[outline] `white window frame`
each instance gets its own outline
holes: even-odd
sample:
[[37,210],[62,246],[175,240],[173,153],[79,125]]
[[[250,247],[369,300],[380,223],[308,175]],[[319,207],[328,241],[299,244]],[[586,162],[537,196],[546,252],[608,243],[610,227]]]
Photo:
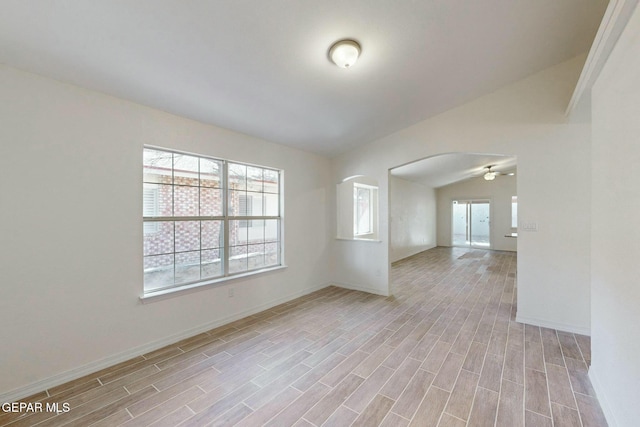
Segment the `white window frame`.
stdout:
[[[144,216],[147,212],[143,212],[143,225],[144,234],[153,230],[159,222],[173,222],[175,231],[175,224],[182,221],[223,221],[223,244],[220,249],[222,274],[218,276],[169,285],[148,290],[143,286],[143,295],[140,299],[151,298],[201,286],[221,284],[229,280],[274,270],[284,268],[283,215],[283,171],[275,168],[238,162],[205,155],[164,148],[150,145],[144,145],[143,150],[155,150],[172,154],[183,155],[212,160],[222,163],[221,179],[222,201],[222,215],[216,216]],[[237,165],[262,169],[277,173],[278,181],[277,193],[261,191],[257,194],[268,195],[277,194],[278,203],[276,215],[231,215],[231,208],[229,204],[229,195],[230,191],[228,183],[230,163]],[[277,247],[277,263],[260,267],[231,273],[229,266],[231,256],[230,233],[230,225],[233,221],[237,221],[239,228],[248,227],[255,220],[275,220],[277,224],[277,234],[276,241],[263,241],[264,246],[274,243]],[[174,254],[174,271],[176,266],[175,235],[174,236],[174,251],[170,254]],[[143,200],[147,197],[148,189],[143,189]],[[155,208],[157,214],[158,195],[156,193]],[[251,196],[244,193],[247,201],[251,200]],[[177,184],[171,184],[174,188]]]
[[511,228],[515,230],[517,230],[518,222],[517,210],[518,204],[517,196],[512,196],[511,199]]
[[[354,226],[353,233],[354,237],[365,236],[370,235],[374,233],[373,227],[374,227],[373,221],[374,201],[374,189],[375,187],[368,185],[358,183],[354,183],[353,187],[354,189]],[[367,191],[369,195],[368,206],[368,227],[365,231],[360,229],[360,215],[359,192],[363,190]]]

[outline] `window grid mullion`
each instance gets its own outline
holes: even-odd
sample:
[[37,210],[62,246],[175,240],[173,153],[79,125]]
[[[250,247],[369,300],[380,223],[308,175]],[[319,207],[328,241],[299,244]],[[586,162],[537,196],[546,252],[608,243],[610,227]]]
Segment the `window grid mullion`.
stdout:
[[[175,216],[175,200],[176,196],[175,191],[175,169],[174,165],[175,159],[175,155],[173,152],[171,155],[171,179],[172,201],[172,215]],[[176,229],[176,224],[174,220],[173,225],[173,285],[176,286],[176,264],[177,266],[176,245],[177,236]]]
[[229,195],[228,161],[223,161],[223,171],[221,179],[223,183],[223,214],[224,218],[223,223],[223,234],[224,246],[222,250],[223,262],[223,277],[229,277],[229,259],[231,248],[230,250],[229,221],[229,202],[228,204]]
[[[198,221],[199,229],[199,269],[198,267],[200,281],[203,277],[203,257],[202,252],[203,254],[202,243],[202,220]],[[201,165],[201,161],[199,157],[198,160],[198,213],[201,217],[202,209],[202,200]]]
[[225,218],[222,216],[187,216],[183,217],[143,217],[144,222],[158,222],[171,221],[175,222],[198,221],[222,220]]

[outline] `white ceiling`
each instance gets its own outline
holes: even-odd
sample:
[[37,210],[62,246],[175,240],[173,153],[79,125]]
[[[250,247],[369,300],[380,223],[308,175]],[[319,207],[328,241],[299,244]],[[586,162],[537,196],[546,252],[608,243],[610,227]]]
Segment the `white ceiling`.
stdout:
[[[206,122],[276,142],[332,156],[391,133],[588,50],[604,13],[607,0],[461,0],[457,1],[415,0],[325,0],[321,1],[267,0],[31,0],[3,0],[0,15],[0,62],[19,68],[133,101],[179,115]],[[327,52],[332,43],[342,38],[353,38],[362,45],[362,59],[350,70],[339,69],[329,62]]]
[[486,167],[491,166],[492,171],[507,173],[516,172],[517,158],[512,156],[466,153],[449,153],[416,161],[393,169],[389,172],[394,176],[407,180],[417,182],[430,187],[437,188],[467,179],[483,176],[487,171]]

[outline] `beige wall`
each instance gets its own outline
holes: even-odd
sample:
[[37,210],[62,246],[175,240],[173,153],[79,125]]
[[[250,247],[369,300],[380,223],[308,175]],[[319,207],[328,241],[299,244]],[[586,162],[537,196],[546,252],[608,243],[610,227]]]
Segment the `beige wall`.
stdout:
[[390,192],[389,201],[390,223],[389,254],[391,263],[436,246],[436,204],[435,189],[421,184],[390,176]]
[[640,262],[640,231],[637,220],[640,205],[640,7],[637,7],[592,91],[593,148],[592,159],[593,171],[591,263],[592,284],[592,362],[590,376],[610,426],[628,427],[637,426],[640,419],[640,332]]
[[[330,162],[325,158],[168,114],[108,96],[1,66],[0,71],[0,237],[0,267],[3,291],[0,300],[0,343],[0,401],[9,401],[185,337],[327,285],[330,279],[329,232]],[[138,299],[142,292],[142,144],[148,144],[284,169],[284,236],[286,269],[229,282],[223,285],[144,304]],[[235,296],[228,298],[227,287],[234,286]]]

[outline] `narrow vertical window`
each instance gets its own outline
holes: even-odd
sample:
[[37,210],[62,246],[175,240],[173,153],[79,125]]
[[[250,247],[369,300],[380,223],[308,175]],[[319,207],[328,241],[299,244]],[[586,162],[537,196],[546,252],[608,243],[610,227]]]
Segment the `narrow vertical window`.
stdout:
[[372,189],[368,186],[354,184],[354,236],[360,236],[372,233],[373,223],[373,215],[372,203],[373,199],[372,194]]
[[511,201],[511,227],[515,229],[516,227],[517,229],[518,221],[517,209],[518,207],[517,196],[512,196]]

